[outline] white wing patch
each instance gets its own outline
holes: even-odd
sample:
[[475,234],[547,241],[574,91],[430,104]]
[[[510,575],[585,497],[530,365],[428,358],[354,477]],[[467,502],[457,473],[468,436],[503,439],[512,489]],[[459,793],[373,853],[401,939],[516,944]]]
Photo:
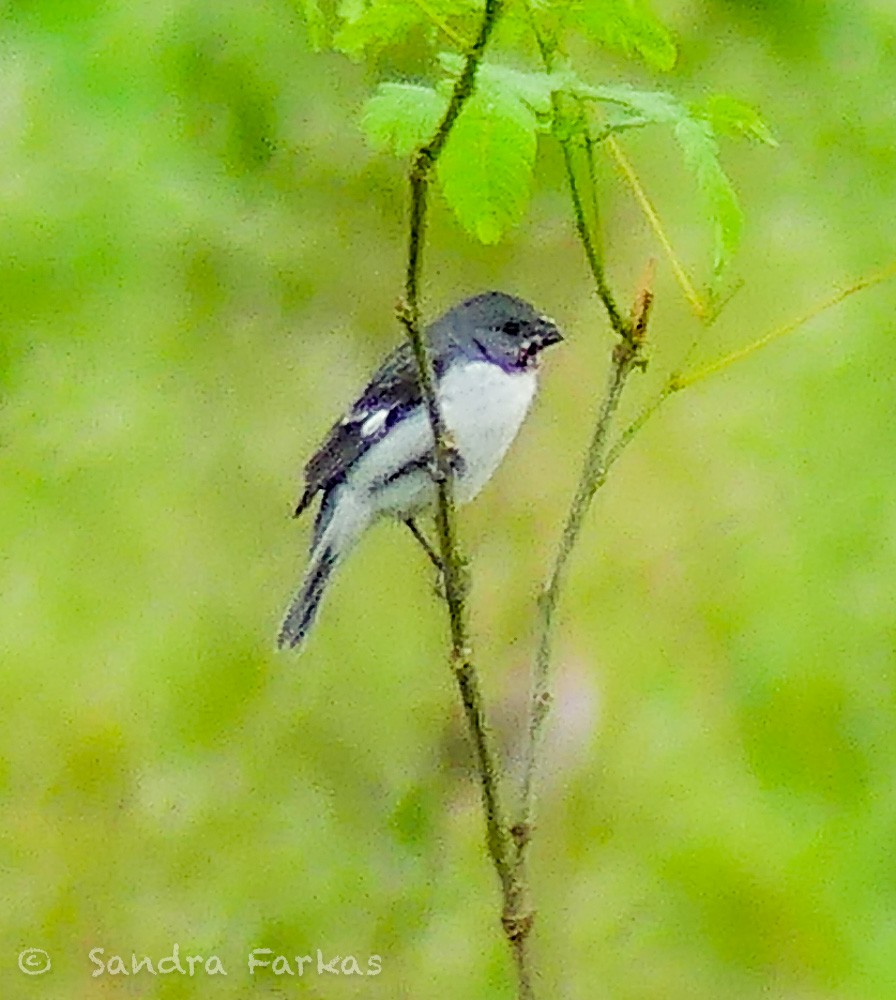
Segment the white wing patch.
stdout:
[[[469,362],[453,365],[439,385],[439,400],[447,426],[463,461],[463,470],[458,477],[456,497],[463,504],[473,498],[490,478],[516,435],[535,395],[537,378],[534,370],[509,373],[488,362]],[[374,440],[348,472],[347,485],[360,496],[369,496],[377,512],[405,517],[418,513],[434,500],[435,492],[431,475],[422,465],[415,469],[414,465],[426,459],[432,448],[432,435],[427,414],[423,406],[417,406],[385,434]],[[386,408],[363,415],[362,435],[369,436],[368,423],[375,430],[381,428],[390,411]],[[410,470],[384,486],[386,482],[407,466]]]
[[382,428],[385,424],[391,410],[387,408],[375,411],[369,415],[364,414],[365,418],[360,430],[362,437],[370,437],[376,435]]

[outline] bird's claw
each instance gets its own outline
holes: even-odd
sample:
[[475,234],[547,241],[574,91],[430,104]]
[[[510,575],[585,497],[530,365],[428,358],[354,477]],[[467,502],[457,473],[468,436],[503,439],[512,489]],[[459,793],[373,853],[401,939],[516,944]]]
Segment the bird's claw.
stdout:
[[[466,467],[466,462],[449,433],[445,438],[443,442],[447,468],[453,476],[458,477],[464,474]],[[444,481],[446,477],[438,457],[434,451],[429,459],[428,468],[429,474],[436,483]]]

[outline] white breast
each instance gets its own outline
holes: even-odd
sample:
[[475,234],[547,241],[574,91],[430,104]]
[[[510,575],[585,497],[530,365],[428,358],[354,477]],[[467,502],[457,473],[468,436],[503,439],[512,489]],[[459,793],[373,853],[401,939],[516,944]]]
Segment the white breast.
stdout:
[[[516,435],[531,405],[537,386],[536,372],[532,369],[508,373],[496,365],[481,361],[454,364],[439,385],[439,401],[446,426],[463,461],[455,489],[458,502],[465,503],[474,498],[492,476]],[[360,495],[376,496],[377,513],[403,517],[411,516],[434,502],[435,489],[431,475],[425,466],[425,458],[432,450],[433,440],[427,415],[422,408],[413,415],[402,420],[367,451],[350,473],[349,481]]]
[[481,360],[453,366],[442,380],[439,398],[446,425],[464,462],[464,468],[457,485],[458,502],[464,503],[474,498],[492,476],[518,432],[534,398],[537,386],[537,376],[534,369],[507,372],[496,365]]

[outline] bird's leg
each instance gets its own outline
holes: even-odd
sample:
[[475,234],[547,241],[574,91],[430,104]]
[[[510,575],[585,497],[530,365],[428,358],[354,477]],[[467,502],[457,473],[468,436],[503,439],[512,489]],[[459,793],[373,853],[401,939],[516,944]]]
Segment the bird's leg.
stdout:
[[[452,475],[456,477],[464,476],[466,464],[450,433],[447,433],[444,442],[449,469]],[[430,454],[428,461],[428,470],[433,481],[437,483],[444,479],[437,457],[434,451]]]
[[[424,549],[428,557],[436,569],[437,575],[435,589],[438,598],[445,599],[447,594],[447,575],[444,562],[441,557],[431,546],[412,518],[406,518],[405,522],[414,536]],[[464,475],[467,465],[449,433],[445,441],[445,452],[448,462],[449,474],[454,477],[460,477]],[[426,460],[426,468],[435,485],[441,484],[446,478],[434,450]]]
[[450,438],[447,447],[447,453],[450,467],[453,474],[458,477],[463,476],[466,470],[466,463],[459,450]]

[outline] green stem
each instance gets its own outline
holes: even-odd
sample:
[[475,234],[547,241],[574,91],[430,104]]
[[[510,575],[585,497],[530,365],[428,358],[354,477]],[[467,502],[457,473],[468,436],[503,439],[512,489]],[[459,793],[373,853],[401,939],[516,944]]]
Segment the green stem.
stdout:
[[[621,342],[615,349],[606,393],[600,408],[577,487],[569,508],[551,574],[539,600],[539,644],[532,671],[528,736],[523,764],[521,803],[517,827],[520,831],[531,831],[534,821],[536,772],[545,723],[550,707],[550,664],[556,611],[568,570],[568,566],[593,498],[605,479],[608,435],[628,377],[639,362],[638,351]],[[524,837],[518,853],[518,863],[522,866],[528,837]]]
[[437,399],[433,366],[420,323],[419,295],[427,217],[428,191],[433,171],[464,105],[472,95],[477,72],[494,26],[503,9],[503,0],[487,0],[477,36],[467,54],[444,116],[431,140],[417,151],[410,172],[410,212],[408,254],[404,299],[399,308],[399,317],[405,326],[419,372],[421,388],[434,438],[437,491],[436,527],[444,572],[445,595],[451,635],[451,664],[457,682],[473,746],[483,802],[488,850],[502,887],[503,903],[502,923],[516,963],[519,1000],[532,1000],[533,994],[526,942],[531,916],[525,908],[526,890],[519,884],[501,792],[502,772],[486,719],[478,675],[471,654],[467,607],[469,584],[466,565],[458,544],[452,472],[453,449]]

